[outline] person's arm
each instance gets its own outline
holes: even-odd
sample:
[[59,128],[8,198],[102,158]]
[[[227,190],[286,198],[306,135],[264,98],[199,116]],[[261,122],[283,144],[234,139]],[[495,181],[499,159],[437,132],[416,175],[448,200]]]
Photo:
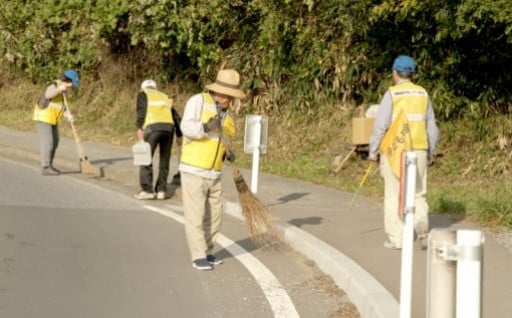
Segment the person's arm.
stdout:
[[182,145],[182,137],[183,135],[180,126],[181,121],[181,117],[178,113],[174,108],[171,108],[172,115],[175,128],[176,139],[176,143],[178,147],[181,147]]
[[430,98],[429,97],[426,116],[425,118],[426,122],[427,137],[428,143],[428,157],[429,163],[433,163],[434,155],[436,149],[438,144],[439,138],[439,130],[437,126],[435,118],[435,114],[433,108]]
[[143,92],[139,92],[137,96],[136,111],[136,120],[137,136],[139,140],[143,140],[143,127],[146,114],[147,110],[147,95]]
[[184,136],[189,139],[199,139],[204,138],[206,134],[205,134],[202,121],[201,123],[201,113],[203,105],[203,99],[200,93],[193,96],[187,101],[181,121],[180,126],[181,131]]
[[375,120],[373,129],[370,137],[369,154],[369,160],[376,161],[378,157],[379,148],[381,141],[389,127],[392,121],[392,98],[389,89],[384,95],[379,105],[378,112]]
[[52,82],[46,89],[44,94],[45,98],[49,100],[52,99],[66,90],[66,86],[62,85],[58,87],[55,82]]
[[178,113],[174,108],[171,109],[172,113],[173,120],[175,127],[175,131],[176,137],[181,138],[183,134],[182,133],[180,126],[181,121],[181,117]]

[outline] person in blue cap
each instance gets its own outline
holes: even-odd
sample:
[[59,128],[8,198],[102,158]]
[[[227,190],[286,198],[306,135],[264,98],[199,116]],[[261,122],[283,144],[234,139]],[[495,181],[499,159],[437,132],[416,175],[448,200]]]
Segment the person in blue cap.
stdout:
[[59,175],[60,171],[54,167],[53,163],[55,155],[59,142],[59,138],[58,125],[62,117],[65,117],[68,121],[73,122],[74,120],[73,116],[66,108],[63,94],[72,87],[79,88],[79,76],[76,70],[70,69],[66,69],[62,74],[61,78],[53,81],[47,85],[34,108],[33,116],[38,134],[39,140],[40,156],[40,160],[42,168],[42,175],[49,176]]
[[410,136],[410,146],[417,156],[417,180],[414,223],[416,233],[422,249],[426,248],[427,244],[429,224],[428,215],[429,209],[426,201],[427,185],[427,166],[433,164],[434,154],[439,138],[439,132],[436,122],[432,104],[427,91],[422,87],[413,83],[412,78],[416,71],[416,63],[412,57],[405,55],[400,55],[394,61],[392,68],[392,74],[394,85],[389,87],[381,100],[372,133],[370,137],[369,154],[368,159],[375,162],[380,161],[380,173],[384,180],[384,227],[387,238],[384,242],[384,247],[394,249],[402,249],[402,237],[403,223],[397,212],[399,208],[399,179],[393,171],[386,155],[379,154],[379,149],[384,136],[400,113],[403,112],[408,121]]

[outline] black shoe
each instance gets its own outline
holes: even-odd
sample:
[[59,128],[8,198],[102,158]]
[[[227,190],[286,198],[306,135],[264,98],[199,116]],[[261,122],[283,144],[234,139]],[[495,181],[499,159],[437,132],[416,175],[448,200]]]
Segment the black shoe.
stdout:
[[42,171],[42,175],[45,176],[56,176],[60,174],[60,173],[52,169],[50,168],[52,167],[43,167]]
[[201,258],[203,259],[197,259],[193,261],[192,266],[195,268],[199,270],[211,270],[213,269],[212,265],[208,262],[206,258]]
[[50,165],[50,169],[58,173],[59,175],[61,172],[61,171],[53,166],[54,165]]
[[215,256],[211,255],[207,255],[206,260],[207,258],[208,263],[212,265],[219,265],[223,263],[223,261],[219,259],[218,260]]
[[172,180],[172,184],[176,185],[180,185],[181,183],[181,177],[180,172],[178,172],[173,176]]

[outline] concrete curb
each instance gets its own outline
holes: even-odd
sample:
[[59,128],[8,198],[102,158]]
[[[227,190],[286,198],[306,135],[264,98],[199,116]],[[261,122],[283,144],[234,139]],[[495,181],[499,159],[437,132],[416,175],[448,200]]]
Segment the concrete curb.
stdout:
[[[336,284],[347,293],[348,296],[358,309],[362,318],[387,318],[399,316],[399,305],[396,299],[371,275],[351,259],[331,246],[308,233],[294,226],[284,222],[276,222],[276,226],[281,230],[287,243],[293,248],[308,258],[314,261],[317,266],[326,274],[331,277]],[[228,201],[226,204],[225,212],[234,217],[243,220],[241,206],[237,203]]]

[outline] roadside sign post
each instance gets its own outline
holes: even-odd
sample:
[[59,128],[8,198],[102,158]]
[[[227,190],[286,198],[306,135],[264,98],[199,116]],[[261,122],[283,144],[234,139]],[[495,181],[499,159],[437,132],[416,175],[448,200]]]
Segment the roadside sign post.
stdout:
[[412,151],[405,152],[405,161],[401,164],[405,164],[404,187],[404,201],[403,211],[404,217],[404,222],[402,238],[401,271],[400,298],[400,318],[411,318],[412,282],[413,252],[414,230],[414,217],[415,209],[417,157],[416,153]]
[[257,193],[258,182],[259,160],[260,154],[266,154],[266,150],[268,135],[268,117],[260,115],[246,115],[245,126],[244,151],[246,153],[252,153],[252,164],[251,187],[251,192],[255,194]]

